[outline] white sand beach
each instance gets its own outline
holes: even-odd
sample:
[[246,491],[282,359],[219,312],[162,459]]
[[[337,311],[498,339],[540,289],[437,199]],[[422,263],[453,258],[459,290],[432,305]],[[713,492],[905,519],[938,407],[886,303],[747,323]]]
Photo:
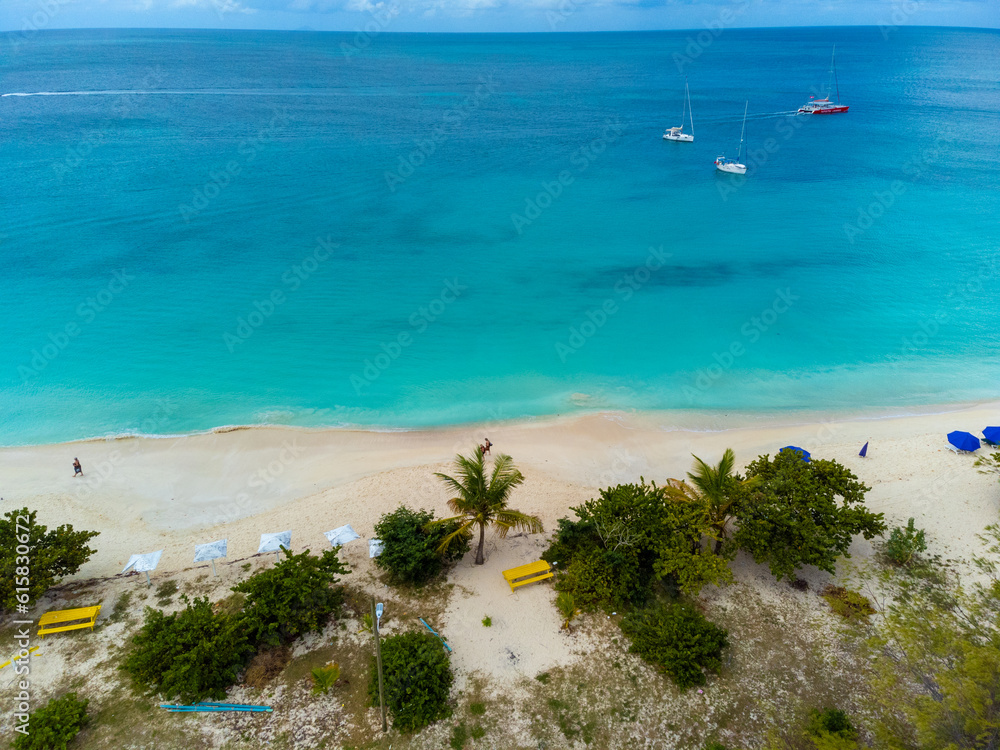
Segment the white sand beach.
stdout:
[[[447,471],[456,452],[468,452],[488,435],[497,451],[510,454],[527,479],[514,495],[513,505],[542,517],[548,528],[572,506],[593,496],[597,488],[623,482],[681,477],[690,469],[692,453],[714,462],[726,447],[734,448],[739,466],[790,443],[843,463],[872,487],[867,504],[894,522],[914,516],[931,530],[936,547],[960,554],[972,535],[997,518],[998,502],[994,481],[971,468],[975,456],[948,451],[945,433],[957,429],[973,432],[1000,421],[1000,403],[933,409],[919,416],[872,415],[841,418],[811,415],[767,416],[682,415],[680,420],[657,414],[596,414],[583,417],[394,432],[298,429],[275,427],[229,428],[178,438],[126,438],[0,449],[0,485],[5,509],[27,505],[40,509],[40,521],[99,530],[97,553],[78,575],[105,576],[119,572],[132,552],[163,548],[162,571],[190,566],[195,543],[228,536],[231,558],[255,553],[260,532],[291,530],[294,551],[326,544],[321,532],[349,522],[366,539],[380,515],[402,504],[445,512],[447,495],[434,471]],[[80,457],[84,477],[73,478],[72,458]],[[871,440],[867,458],[858,457],[859,448]]]
[[[872,487],[866,503],[894,526],[912,516],[928,533],[930,551],[945,558],[966,559],[980,548],[976,535],[999,517],[1000,493],[995,477],[982,475],[973,466],[975,456],[948,451],[945,433],[957,429],[975,432],[1000,421],[1000,403],[952,407],[917,416],[868,415],[845,418],[702,416],[699,430],[695,414],[672,421],[658,414],[597,414],[579,418],[468,426],[408,432],[316,431],[271,427],[232,429],[178,438],[126,438],[0,450],[0,482],[5,510],[26,505],[39,509],[39,521],[51,527],[63,523],[102,532],[92,543],[98,551],[74,578],[116,576],[132,554],[164,549],[155,577],[202,575],[208,565],[192,563],[195,544],[227,537],[230,556],[218,566],[228,586],[240,576],[234,562],[256,555],[260,533],[292,530],[292,551],[326,549],[325,531],[349,523],[363,538],[344,546],[342,554],[354,570],[350,582],[379,592],[384,588],[373,575],[366,542],[380,516],[402,504],[446,513],[447,493],[433,472],[449,471],[451,459],[489,436],[496,452],[510,453],[527,478],[512,498],[512,507],[541,516],[548,530],[601,487],[623,482],[681,477],[691,468],[691,453],[715,463],[727,446],[735,449],[740,469],[760,454],[792,444],[843,463]],[[453,597],[444,621],[460,673],[483,669],[497,677],[536,674],[551,664],[567,662],[582,645],[560,635],[550,586],[525,587],[512,595],[499,571],[536,559],[547,543],[545,536],[519,536],[503,541],[488,536],[486,565],[479,568],[468,555],[449,577],[462,594]],[[830,579],[828,574],[806,570],[802,576],[816,585]],[[871,544],[859,539],[851,552],[861,558],[871,553]],[[71,463],[78,456],[86,473],[74,479]],[[747,560],[737,560],[745,575],[760,575]],[[478,623],[487,614],[496,622],[488,630]],[[864,441],[871,441],[866,459],[857,455]]]

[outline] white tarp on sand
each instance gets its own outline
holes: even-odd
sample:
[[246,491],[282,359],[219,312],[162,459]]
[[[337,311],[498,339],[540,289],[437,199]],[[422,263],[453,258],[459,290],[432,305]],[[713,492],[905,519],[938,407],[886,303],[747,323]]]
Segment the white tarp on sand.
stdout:
[[282,532],[261,534],[260,543],[258,553],[278,552],[282,546],[290,550],[291,530]]
[[122,573],[128,572],[130,568],[137,572],[147,572],[155,570],[162,554],[163,549],[155,552],[142,554],[132,554]]
[[212,560],[226,557],[227,553],[227,538],[209,543],[196,545],[194,562],[199,562]]
[[345,525],[323,533],[333,547],[341,546],[349,542],[360,538],[360,535],[356,533],[350,525]]

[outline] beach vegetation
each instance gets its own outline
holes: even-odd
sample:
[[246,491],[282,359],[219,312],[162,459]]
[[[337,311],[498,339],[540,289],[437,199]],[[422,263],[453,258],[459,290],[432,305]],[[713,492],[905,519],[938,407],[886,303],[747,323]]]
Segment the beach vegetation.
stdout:
[[674,483],[662,488],[642,481],[638,484],[619,485],[601,491],[599,497],[573,508],[579,520],[560,519],[554,541],[541,557],[556,566],[559,572],[556,589],[570,593],[579,607],[586,609],[602,608],[610,611],[643,605],[648,599],[657,578],[665,579],[672,589],[695,595],[706,583],[720,583],[732,579],[728,562],[703,547],[702,539],[712,531],[705,507]]
[[682,690],[706,683],[706,671],[720,670],[722,652],[728,645],[728,632],[708,620],[689,604],[679,602],[659,603],[632,611],[621,621],[621,629],[631,642],[629,651],[664,670]]
[[251,687],[262,689],[275,678],[282,673],[292,658],[292,653],[290,647],[283,645],[262,648],[254,655],[247,667],[243,679],[243,683]]
[[344,596],[343,586],[337,586],[340,576],[351,571],[338,557],[339,547],[315,556],[307,550],[295,556],[286,550],[287,556],[273,567],[260,572],[233,587],[232,591],[246,595],[241,620],[252,641],[257,644],[274,646],[289,642],[301,634],[321,629],[330,617],[341,612]]
[[483,626],[486,627],[491,627],[492,625],[492,621],[491,617],[487,616],[484,616],[481,621]]
[[311,670],[311,675],[313,682],[313,686],[312,691],[315,696],[321,694],[326,695],[335,684],[340,676],[340,665],[334,662],[324,666],[316,667]]
[[727,448],[717,466],[711,466],[697,456],[693,456],[695,463],[693,472],[687,473],[688,481],[681,488],[686,494],[704,505],[710,527],[713,531],[716,554],[721,554],[729,523],[735,516],[737,504],[743,494],[743,485],[735,476],[735,453],[731,448]]
[[578,609],[571,593],[567,591],[562,591],[557,594],[556,601],[556,607],[560,614],[563,620],[561,628],[569,631],[571,622],[581,611]]
[[[385,638],[382,644],[383,687],[386,705],[393,717],[393,727],[401,732],[412,733],[431,723],[450,715],[449,697],[453,679],[449,658],[439,640],[429,633],[410,632]],[[369,687],[369,698],[372,705],[379,705],[377,665],[373,655],[371,661]]]
[[448,564],[462,557],[469,549],[469,536],[458,535],[442,553],[439,548],[444,540],[458,530],[460,524],[456,521],[444,524],[430,524],[434,517],[433,511],[413,510],[401,505],[397,510],[382,516],[374,528],[375,536],[383,542],[383,552],[374,559],[376,566],[387,572],[391,582],[417,585],[421,585],[441,574]]
[[749,483],[746,496],[737,506],[738,525],[732,539],[735,546],[748,551],[756,563],[767,563],[777,579],[794,578],[797,570],[809,564],[833,575],[838,557],[849,557],[849,548],[854,536],[860,534],[869,540],[887,530],[882,514],[869,511],[864,504],[864,496],[869,489],[848,469],[835,461],[825,460],[804,461],[793,451],[783,451],[772,459],[767,455],[760,456],[747,467],[747,478],[754,481]]
[[1000,450],[988,455],[978,457],[974,465],[979,468],[980,473],[998,475],[998,481],[1000,481]]
[[893,747],[945,748],[959,750],[1000,746],[1000,598],[1000,579],[997,574],[1000,555],[1000,535],[996,526],[988,527],[983,538],[988,545],[986,554],[973,559],[983,579],[966,588],[952,578],[943,586],[940,579],[898,575],[889,580],[887,598],[891,603],[879,612],[878,624],[867,643],[873,668],[872,690],[884,719],[875,730],[881,743]]
[[867,619],[870,615],[875,614],[876,610],[871,601],[861,593],[839,586],[827,585],[821,594],[836,614],[848,620]]
[[477,446],[470,457],[459,455],[455,458],[456,478],[439,472],[435,474],[455,493],[448,503],[455,516],[430,522],[430,527],[457,524],[442,540],[438,547],[439,552],[446,553],[452,544],[460,544],[471,537],[474,529],[478,529],[478,544],[476,548],[475,564],[484,565],[485,529],[490,526],[501,539],[512,529],[535,533],[544,532],[543,524],[537,516],[526,514],[508,507],[509,498],[514,489],[524,482],[524,478],[509,455],[499,454],[494,461],[492,471],[487,475],[485,455]]
[[175,579],[168,579],[160,584],[157,588],[155,594],[157,598],[157,603],[160,607],[164,607],[168,605],[178,590],[178,585]]
[[919,561],[920,555],[926,551],[927,547],[924,530],[915,528],[914,518],[909,518],[906,527],[894,527],[886,540],[879,545],[879,551],[884,559],[893,565],[901,567],[909,567]]
[[186,608],[169,615],[152,608],[146,608],[144,625],[132,639],[131,647],[120,668],[129,674],[137,691],[162,694],[167,700],[176,697],[188,704],[208,698],[222,699],[228,686],[232,685],[254,649],[241,618],[237,616],[215,614],[207,598],[200,598],[193,601],[182,595]]
[[50,700],[46,705],[29,714],[26,734],[16,733],[12,745],[15,750],[65,750],[69,744],[89,721],[87,710],[88,699],[79,700],[75,692],[69,692],[59,698]]
[[74,574],[95,552],[87,543],[100,533],[96,531],[75,531],[72,525],[64,524],[50,531],[47,527],[37,523],[37,512],[24,508],[8,511],[0,519],[0,608],[12,610],[20,606],[32,606],[53,586],[66,576]]
[[815,738],[821,739],[836,738],[854,740],[858,733],[843,710],[832,708],[825,708],[821,710],[813,709],[810,713],[806,726],[807,732]]

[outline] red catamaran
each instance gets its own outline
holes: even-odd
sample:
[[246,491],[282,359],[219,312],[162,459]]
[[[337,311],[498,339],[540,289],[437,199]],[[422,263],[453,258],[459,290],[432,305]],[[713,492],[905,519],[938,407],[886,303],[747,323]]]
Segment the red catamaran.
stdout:
[[831,102],[828,96],[821,99],[816,99],[811,96],[809,102],[798,109],[797,114],[827,114],[840,113],[848,111],[850,105],[844,105],[840,103],[839,92],[839,82],[836,75],[835,58],[835,45],[834,45],[831,63],[832,64],[831,73],[836,84],[837,102]]

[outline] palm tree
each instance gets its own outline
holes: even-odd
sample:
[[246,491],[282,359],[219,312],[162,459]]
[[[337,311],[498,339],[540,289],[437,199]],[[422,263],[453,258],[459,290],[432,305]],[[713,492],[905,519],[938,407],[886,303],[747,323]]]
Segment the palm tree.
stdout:
[[720,551],[725,537],[726,527],[738,495],[738,484],[733,474],[735,463],[735,454],[731,448],[727,448],[717,467],[710,466],[697,456],[693,456],[695,460],[694,472],[687,475],[697,497],[705,505],[708,512],[711,525],[716,532],[715,553]]
[[491,475],[487,479],[484,454],[477,445],[471,457],[456,456],[457,479],[441,473],[435,474],[457,494],[448,501],[449,506],[458,516],[432,521],[430,525],[458,522],[459,528],[444,538],[437,550],[443,554],[455,538],[471,536],[473,527],[479,526],[479,542],[474,564],[484,565],[485,528],[491,525],[502,539],[510,529],[526,530],[530,533],[540,533],[544,531],[540,518],[506,508],[512,490],[524,481],[523,475],[514,466],[510,456],[501,454],[496,457]]

